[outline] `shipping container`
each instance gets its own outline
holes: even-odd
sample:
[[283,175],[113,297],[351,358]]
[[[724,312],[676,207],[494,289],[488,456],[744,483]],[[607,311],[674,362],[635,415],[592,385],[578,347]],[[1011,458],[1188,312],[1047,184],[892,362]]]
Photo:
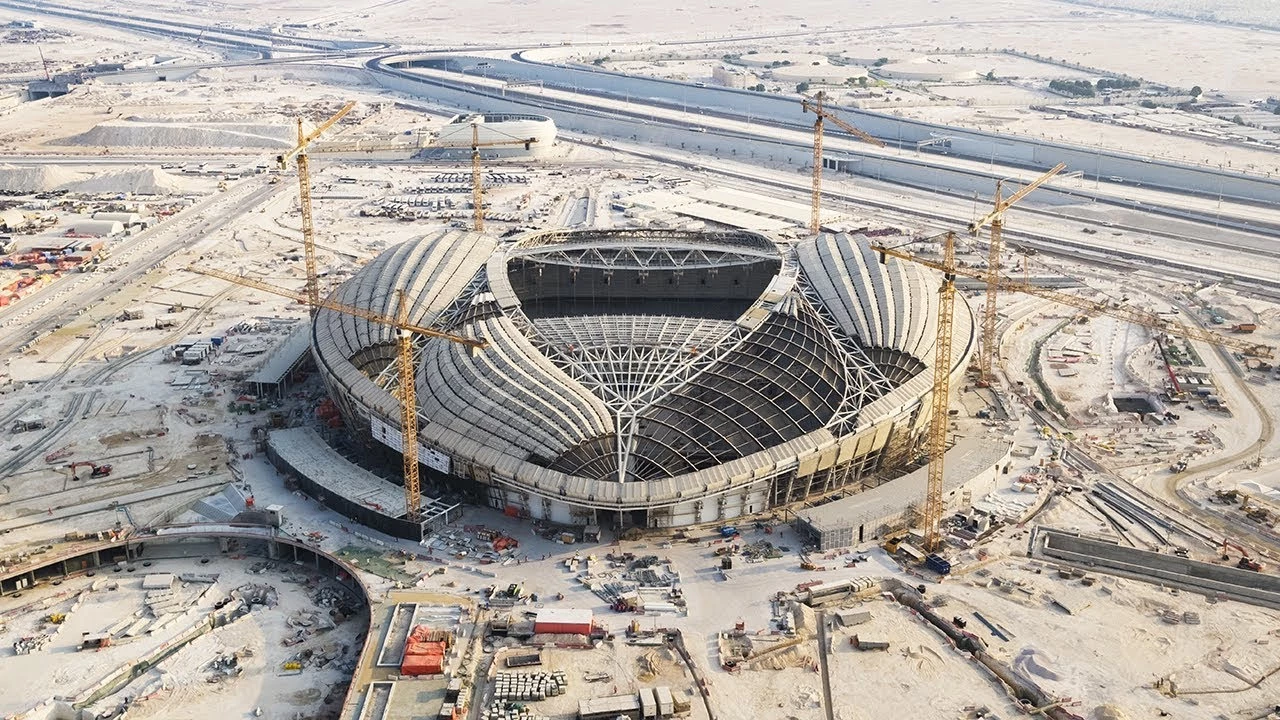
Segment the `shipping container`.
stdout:
[[670,687],[662,686],[654,689],[658,707],[659,713],[662,718],[670,718],[675,714],[674,705],[674,699]]
[[924,560],[927,568],[941,575],[948,575],[951,571],[951,564],[944,558],[937,554],[929,554]]
[[645,719],[657,718],[657,702],[652,688],[642,688],[639,692],[639,697],[641,708],[641,717]]

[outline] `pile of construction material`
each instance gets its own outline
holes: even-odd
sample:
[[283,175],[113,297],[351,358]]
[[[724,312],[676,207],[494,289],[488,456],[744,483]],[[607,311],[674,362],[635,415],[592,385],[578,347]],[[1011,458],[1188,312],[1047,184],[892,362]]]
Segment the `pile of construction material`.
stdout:
[[537,714],[526,705],[496,700],[488,707],[481,710],[480,716],[481,720],[549,720],[545,717]]
[[236,677],[244,671],[240,664],[241,655],[252,655],[251,650],[245,649],[241,651],[224,653],[214,657],[207,665],[210,675],[206,680],[210,683],[216,683],[227,677]]
[[536,701],[564,694],[568,684],[566,674],[561,671],[530,673],[517,673],[499,672],[496,677],[494,697],[499,700]]
[[642,610],[648,612],[680,614],[686,610],[678,571],[666,560],[654,555],[638,557],[631,553],[617,554],[606,555],[609,571],[601,573],[589,573],[580,577],[580,581],[615,610],[621,612]]
[[245,584],[233,590],[231,594],[233,598],[242,600],[248,605],[264,605],[268,607],[274,607],[278,602],[278,594],[274,586],[263,584]]
[[13,642],[13,647],[15,655],[25,655],[39,650],[52,639],[52,635],[38,635],[34,636],[27,636],[19,638]]
[[453,636],[451,632],[433,629],[423,625],[416,625],[408,636],[400,668],[400,674],[404,676],[437,675],[443,673],[446,662],[445,656],[453,642]]

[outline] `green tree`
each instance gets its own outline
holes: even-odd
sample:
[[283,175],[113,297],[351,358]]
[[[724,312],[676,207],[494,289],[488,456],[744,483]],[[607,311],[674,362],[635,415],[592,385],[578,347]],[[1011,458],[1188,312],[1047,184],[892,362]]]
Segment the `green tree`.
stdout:
[[994,68],[985,75],[985,79],[988,81],[992,81],[996,80],[996,75],[995,77]]
[[1199,85],[1195,85],[1190,89],[1190,94],[1193,99],[1198,97],[1203,93],[1202,89]]
[[803,93],[808,92],[810,88],[810,84],[807,82],[802,82],[796,85],[796,93]]
[[858,77],[858,82],[859,86],[865,88],[868,83],[868,79],[866,75]]
[[1245,123],[1241,115],[1237,114],[1232,118],[1232,122],[1238,125],[1244,125]]

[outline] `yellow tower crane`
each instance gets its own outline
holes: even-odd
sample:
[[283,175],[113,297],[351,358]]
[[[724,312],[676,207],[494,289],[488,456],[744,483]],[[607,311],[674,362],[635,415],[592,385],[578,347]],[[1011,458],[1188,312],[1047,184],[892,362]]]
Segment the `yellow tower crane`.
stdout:
[[981,339],[979,347],[979,384],[984,387],[989,385],[992,379],[993,365],[997,352],[995,346],[995,336],[997,321],[997,288],[999,284],[1002,243],[1002,233],[1005,211],[1067,167],[1064,163],[1060,163],[1019,190],[1007,199],[1002,197],[1004,180],[998,181],[992,211],[968,226],[969,233],[976,236],[984,226],[990,224],[990,242],[988,258],[986,299]]
[[820,90],[812,99],[802,98],[802,111],[815,113],[813,152],[811,215],[810,232],[817,235],[821,230],[821,189],[823,165],[823,152],[824,120],[829,120],[845,131],[864,141],[882,148],[886,146],[883,142],[846,122],[831,111],[826,109],[823,104],[828,96]]
[[480,148],[523,144],[526,150],[531,149],[531,145],[538,140],[534,137],[524,139],[516,138],[508,140],[501,140],[480,142],[479,137],[480,122],[477,118],[471,122],[472,132],[471,152],[473,201],[474,209],[474,230],[481,233],[484,229],[483,190]]
[[925,547],[928,552],[936,551],[941,545],[941,519],[943,514],[944,464],[947,434],[955,276],[966,277],[996,284],[1001,292],[1019,292],[1039,297],[1087,312],[1105,315],[1171,335],[1208,343],[1255,357],[1270,358],[1274,351],[1270,347],[1172,320],[1119,302],[1090,299],[1003,278],[992,279],[990,274],[957,267],[953,247],[954,234],[948,233],[945,240],[944,257],[941,262],[918,257],[910,253],[880,246],[873,247],[883,262],[892,257],[917,263],[942,272],[943,280],[939,298],[939,314],[936,343],[929,449],[928,479],[924,511]]
[[300,206],[306,278],[306,292],[307,302],[313,314],[319,306],[320,299],[316,266],[316,254],[311,206],[311,189],[307,148],[314,140],[348,114],[355,106],[355,102],[348,102],[335,114],[320,124],[308,134],[304,132],[302,118],[297,119],[297,143],[294,148],[276,157],[280,170],[286,170],[290,160],[296,160],[300,197]]
[[938,317],[935,346],[934,377],[931,405],[930,433],[928,447],[927,490],[924,511],[925,547],[928,552],[935,552],[941,545],[941,523],[944,506],[943,500],[944,482],[944,457],[946,452],[952,352],[956,266],[954,248],[954,233],[948,232],[944,238],[943,281],[939,289]]
[[190,272],[217,278],[240,285],[291,299],[310,306],[312,310],[327,309],[391,327],[396,331],[398,384],[397,398],[401,407],[402,446],[406,517],[412,521],[420,520],[420,495],[415,373],[412,352],[414,335],[430,338],[437,338],[467,346],[477,351],[488,346],[486,340],[470,338],[414,324],[408,321],[408,304],[403,290],[398,291],[397,311],[395,317],[326,299],[319,299],[313,305],[308,294],[275,286],[249,277],[207,268],[187,267]]

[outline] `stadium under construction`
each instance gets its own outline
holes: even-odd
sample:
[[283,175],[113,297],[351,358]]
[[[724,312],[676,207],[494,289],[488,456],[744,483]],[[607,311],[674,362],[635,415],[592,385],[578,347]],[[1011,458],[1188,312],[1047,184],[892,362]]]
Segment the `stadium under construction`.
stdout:
[[[864,237],[824,233],[792,244],[750,231],[697,232],[650,230],[535,231],[505,241],[476,232],[447,230],[391,248],[355,274],[332,296],[336,302],[394,316],[399,289],[411,299],[410,322],[488,341],[483,351],[434,338],[415,344],[420,461],[434,483],[514,515],[567,524],[606,524],[618,527],[674,527],[728,520],[835,490],[874,487],[885,469],[913,459],[928,425],[939,281],[927,268],[879,257]],[[394,328],[324,309],[316,315],[312,338],[314,358],[343,419],[349,449],[399,454],[401,443]],[[403,518],[404,502],[372,503],[363,497],[376,489],[344,480],[310,488],[373,526],[410,538],[419,531]],[[964,302],[958,304],[951,376],[961,374],[976,344],[973,316]],[[424,497],[422,531],[447,520],[452,504]],[[282,443],[272,442],[277,465],[292,465]]]

